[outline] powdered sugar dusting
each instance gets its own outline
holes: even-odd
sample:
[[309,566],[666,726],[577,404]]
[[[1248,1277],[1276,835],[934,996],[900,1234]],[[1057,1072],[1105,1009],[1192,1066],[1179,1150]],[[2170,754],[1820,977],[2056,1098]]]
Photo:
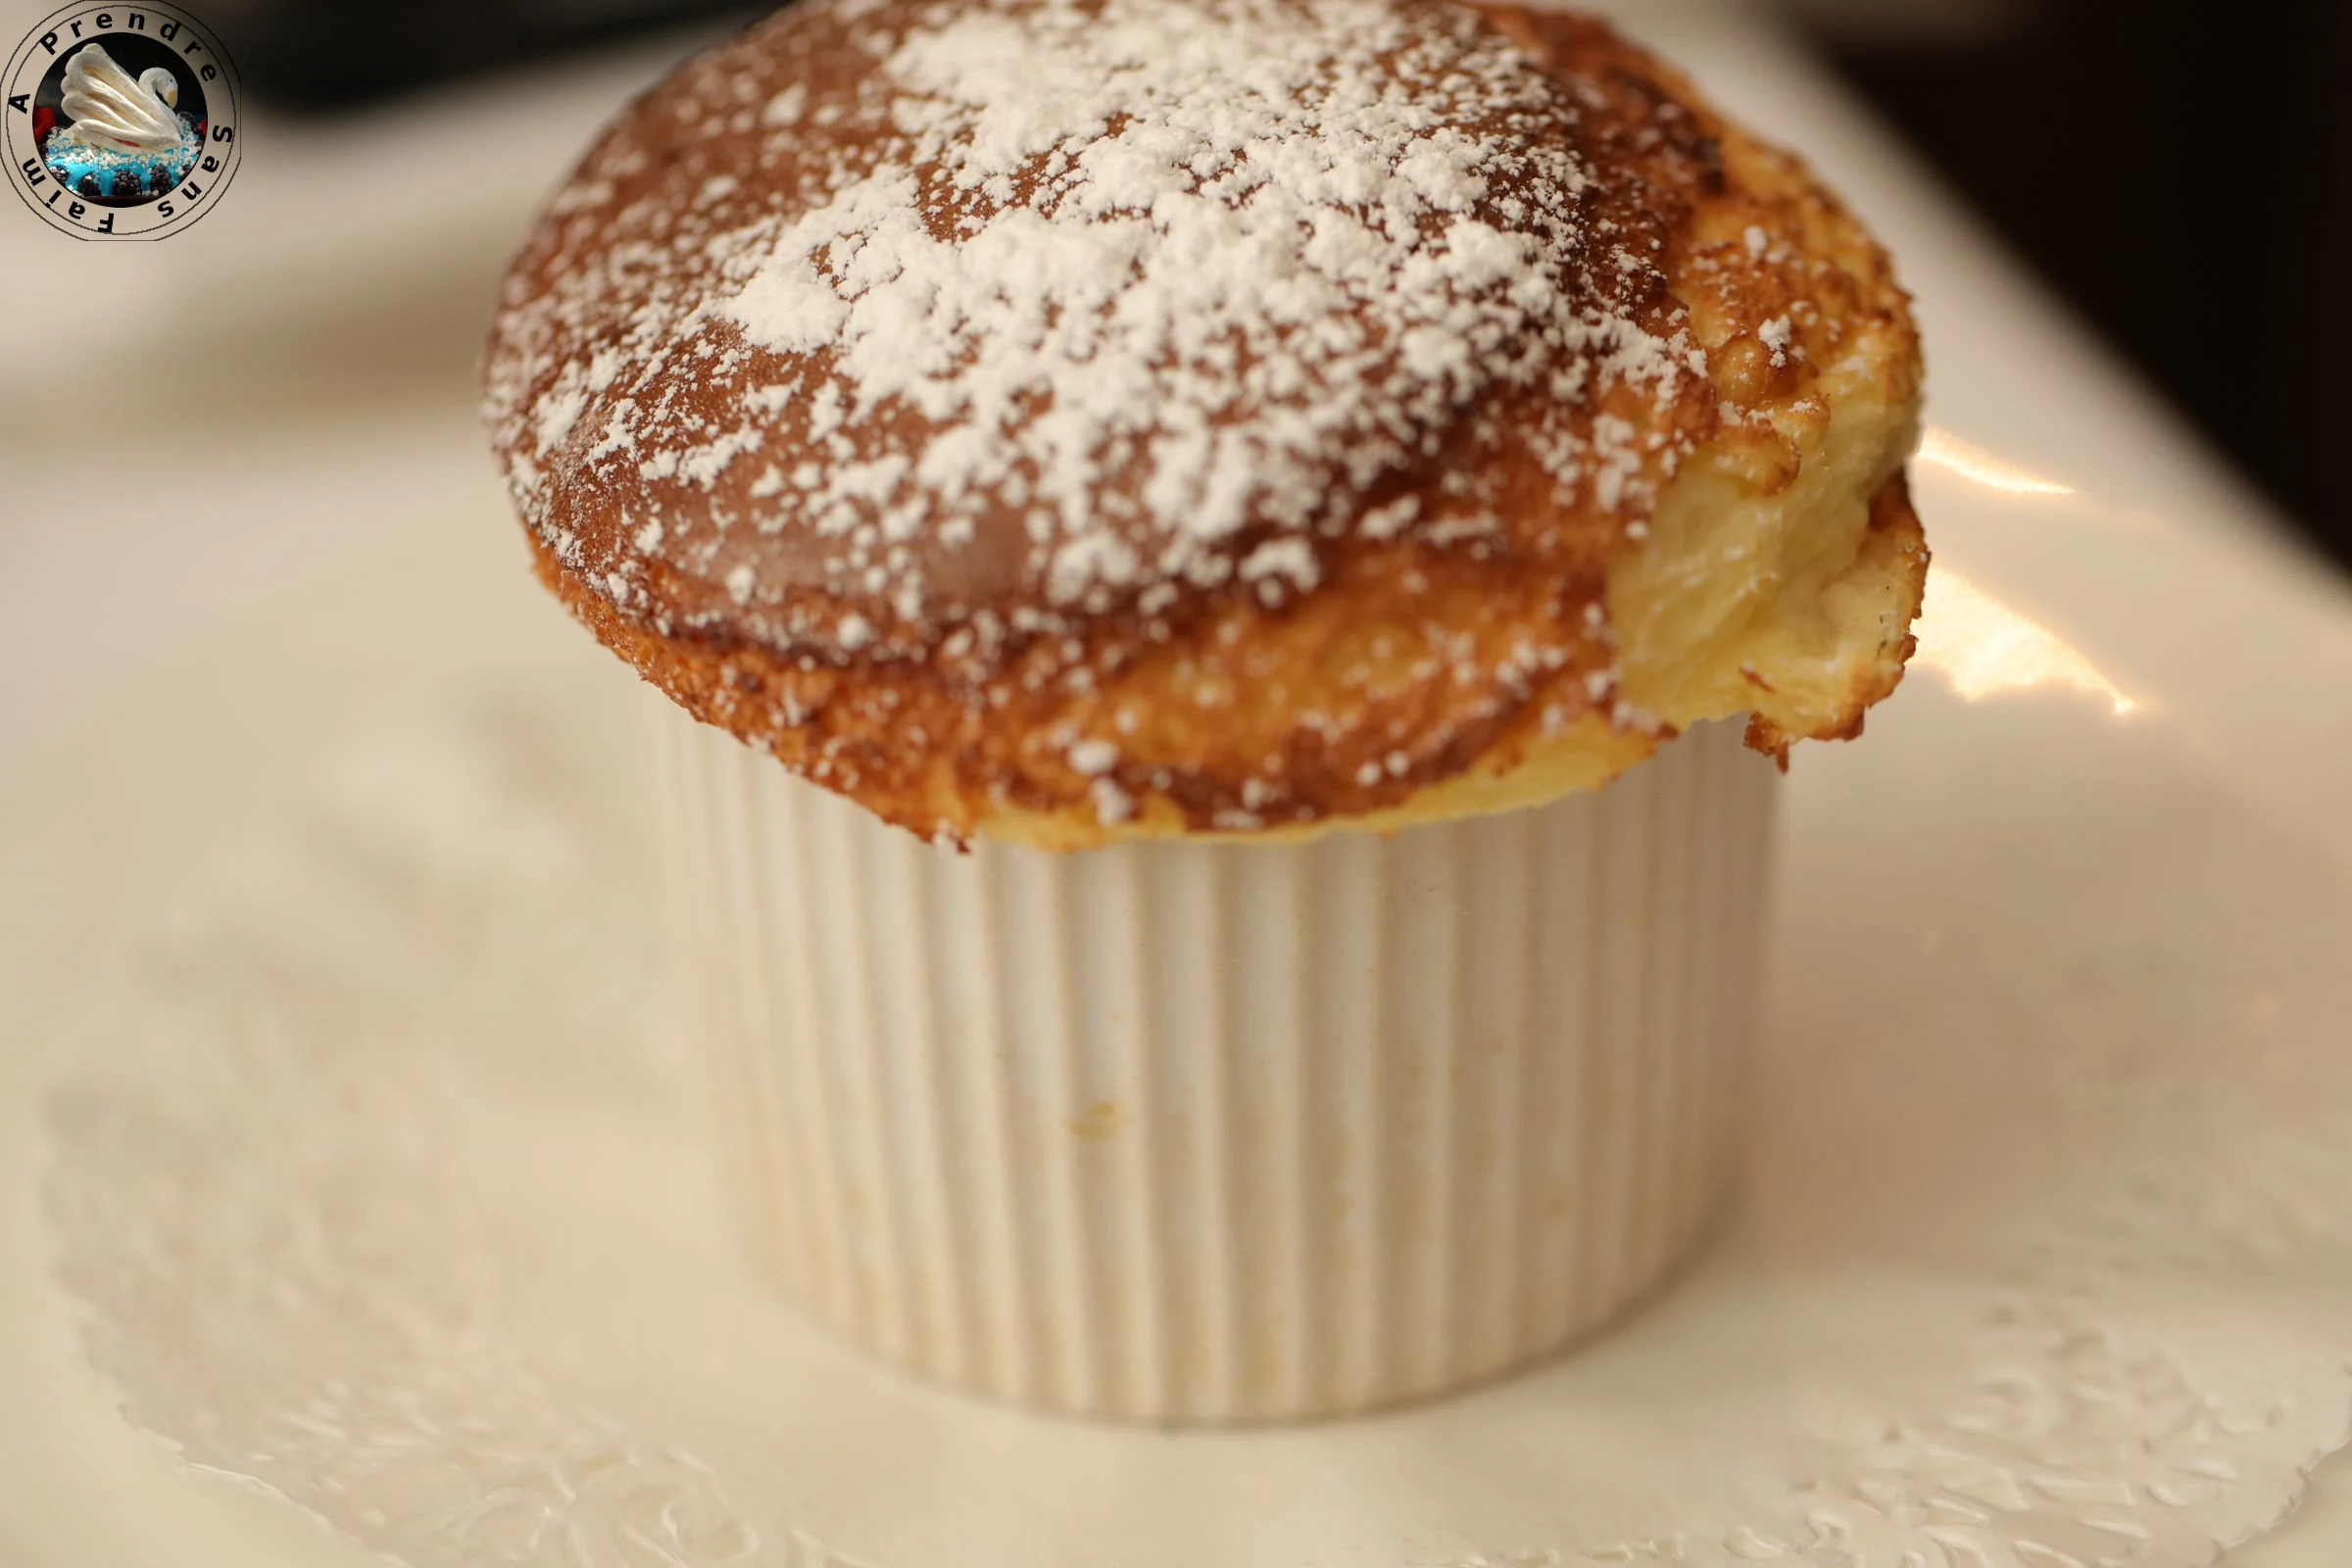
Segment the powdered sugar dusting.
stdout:
[[[935,10],[884,62],[898,146],[808,213],[718,241],[758,265],[715,309],[762,346],[789,354],[830,353],[864,417],[895,402],[984,438],[929,442],[918,470],[934,517],[982,512],[1011,483],[1029,494],[1046,586],[1057,603],[1150,579],[1219,580],[1229,567],[1209,546],[1259,519],[1303,527],[1338,457],[1363,477],[1405,456],[1411,436],[1499,382],[1527,382],[1572,352],[1605,358],[1622,376],[1663,382],[1684,349],[1593,309],[1569,280],[1583,236],[1571,201],[1588,176],[1567,151],[1468,129],[1537,107],[1534,76],[1499,39],[1446,50],[1409,31],[1396,6],[1327,0],[1301,6],[1116,0],[1103,5],[964,6]],[[1533,186],[1522,228],[1508,232],[1471,213],[1498,165]],[[1311,587],[1313,559],[1302,543],[1254,554]],[[1141,484],[1124,495],[1103,481],[1140,459]],[[965,203],[962,222],[940,234],[941,203]]]
[[[1587,101],[1466,10],[1406,0],[966,0],[954,4],[808,0],[762,30],[828,29],[850,40],[828,69],[743,47],[686,71],[646,115],[680,145],[739,148],[732,169],[688,156],[646,189],[647,152],[619,134],[574,179],[612,193],[573,227],[588,249],[539,301],[510,297],[508,362],[492,354],[491,408],[526,438],[508,442],[511,481],[541,533],[578,536],[597,575],[629,584],[658,554],[673,596],[695,580],[714,590],[685,618],[722,621],[783,647],[919,656],[970,625],[988,648],[1127,605],[1152,616],[1178,593],[1236,585],[1271,609],[1327,581],[1330,548],[1416,531],[1438,546],[1491,549],[1526,491],[1487,493],[1444,457],[1459,434],[1518,442],[1546,475],[1557,507],[1639,515],[1690,443],[1662,440],[1650,413],[1686,403],[1708,369],[1661,284],[1655,242],[1598,215],[1608,194],[1575,132]],[[612,538],[551,514],[550,479],[577,474],[640,514],[641,526]]]

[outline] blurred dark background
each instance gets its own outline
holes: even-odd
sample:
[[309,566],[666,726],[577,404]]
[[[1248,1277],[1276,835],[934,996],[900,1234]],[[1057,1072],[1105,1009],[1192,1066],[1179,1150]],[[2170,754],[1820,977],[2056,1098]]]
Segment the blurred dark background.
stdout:
[[[1778,0],[1880,114],[1894,123],[2066,298],[2186,412],[2337,559],[2352,565],[2352,487],[2328,471],[2352,416],[2352,0]],[[363,19],[340,0],[214,0],[206,9],[232,40],[247,83],[278,106],[325,111],[644,28],[694,21],[720,25],[767,8],[722,0],[408,0],[398,28],[368,25],[366,48],[343,46]]]
[[2352,432],[2352,0],[1808,0],[1799,8],[1843,74],[1933,162],[2058,290],[2198,423],[2339,562],[2352,565],[2352,484],[2330,471]]

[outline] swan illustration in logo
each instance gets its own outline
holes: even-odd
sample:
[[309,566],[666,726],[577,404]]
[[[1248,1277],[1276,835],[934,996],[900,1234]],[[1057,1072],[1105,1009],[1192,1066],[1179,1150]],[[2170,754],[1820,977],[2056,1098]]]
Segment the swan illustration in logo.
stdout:
[[128,175],[142,195],[170,188],[187,172],[201,150],[196,126],[175,112],[180,90],[172,71],[155,66],[134,78],[96,42],[85,45],[67,63],[60,105],[65,119],[50,132],[42,159],[69,189],[80,189],[82,179],[91,179],[100,198],[116,197],[118,181]]

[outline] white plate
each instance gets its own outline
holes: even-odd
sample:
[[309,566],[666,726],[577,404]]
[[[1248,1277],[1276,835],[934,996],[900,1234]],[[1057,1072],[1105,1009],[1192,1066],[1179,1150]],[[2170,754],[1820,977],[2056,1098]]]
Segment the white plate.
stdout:
[[[1248,1448],[1040,1426],[912,1390],[805,1338],[739,1277],[710,1227],[673,1064],[618,1042],[505,1063],[441,1132],[450,1167],[402,1145],[385,1182],[471,1175],[491,1321],[548,1404],[621,1442],[692,1429],[691,1463],[778,1554],[792,1521],[882,1568],[1004,1560],[986,1543],[1120,1544],[1128,1561],[1545,1562],[1681,1536],[1690,1561],[1740,1560],[1814,1508],[1759,1497],[1806,1456],[1819,1476],[1905,1468],[1982,1508],[1987,1479],[1882,1446],[1871,1419],[1942,1420],[1971,1354],[2047,1374],[2049,1347],[1985,1339],[1973,1292],[2034,1226],[2064,1240],[2017,1282],[2029,1304],[2092,1297],[2112,1342],[2146,1351],[2183,1383],[2152,1395],[2278,1415],[2277,1442],[2215,1429],[2237,1473],[2190,1487],[2140,1561],[2186,1562],[2268,1522],[2298,1491],[2293,1468],[2344,1439],[2351,1265],[2327,1124],[2348,1109],[2339,946],[2352,927],[2352,828],[2335,809],[2352,748],[2352,622],[2337,585],[2278,544],[2270,523],[1791,58],[1746,27],[1655,12],[1647,19],[1715,92],[1826,164],[1901,254],[1934,346],[1936,435],[1919,478],[1939,566],[1922,673],[1856,747],[1799,754],[1755,1199],[1723,1247],[1657,1313],[1538,1380],[1394,1422]],[[73,1072],[123,1102],[186,1070],[186,1123],[233,1135],[258,1100],[206,1092],[203,1064],[221,993],[154,967],[159,952],[235,968],[272,945],[233,940],[312,899],[353,892],[286,950],[362,985],[332,1019],[444,1025],[417,1059],[490,1019],[587,1027],[578,1000],[500,987],[493,958],[559,975],[564,944],[615,975],[627,1020],[630,911],[655,914],[624,826],[629,797],[625,678],[534,592],[463,404],[419,395],[302,431],[264,363],[245,381],[269,418],[190,415],[190,454],[168,505],[52,426],[11,459],[7,696],[13,735],[42,717],[41,747],[12,741],[0,820],[0,1559],[333,1564],[366,1559],[285,1505],[191,1473],[121,1423],[84,1351],[110,1366],[151,1427],[190,1422],[253,1345],[206,1348],[199,1331],[237,1319],[218,1296],[129,1312],[119,1275],[52,1281],[127,1235],[37,1204],[38,1128],[60,1125],[55,1047],[121,1046]],[[2346,1549],[2331,1498],[2233,1563],[2336,1563]],[[406,266],[396,234],[355,219],[312,257],[378,280]],[[433,947],[457,901],[478,897],[519,946]],[[550,98],[543,156],[570,142],[611,80]],[[143,1169],[136,1141],[69,1145],[68,1175]],[[322,1106],[315,1058],[259,1078]],[[272,1345],[257,1368],[352,1346],[330,1334]],[[438,210],[449,231],[480,234],[481,188]],[[368,918],[388,959],[354,971],[347,937]],[[2052,1451],[2033,1428],[2008,1469],[2031,1484]],[[299,1171],[278,1144],[245,1145],[245,1172]],[[329,1250],[353,1285],[416,1280],[414,1257],[378,1278]],[[122,1216],[172,1213],[161,1193],[115,1193]],[[2130,1427],[2111,1377],[2073,1390]],[[261,148],[237,197],[271,210]],[[927,1457],[902,1479],[876,1456],[912,1444]],[[1141,1494],[1173,1477],[1196,1491],[1170,1504]],[[189,1426],[191,1456],[238,1469]],[[760,1444],[804,1445],[797,1474]],[[182,1330],[178,1404],[162,1392]],[[363,1512],[374,1480],[341,1478]],[[484,757],[525,769],[483,782]]]

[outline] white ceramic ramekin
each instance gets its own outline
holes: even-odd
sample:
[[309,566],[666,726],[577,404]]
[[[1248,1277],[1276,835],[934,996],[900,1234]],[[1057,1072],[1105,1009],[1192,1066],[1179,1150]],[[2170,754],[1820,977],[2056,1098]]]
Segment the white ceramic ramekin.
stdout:
[[1156,842],[1061,855],[984,845],[968,856],[925,845],[680,714],[662,724],[689,991],[736,1138],[736,1179],[762,1257],[805,1307],[896,1362],[995,1396],[1075,1411],[1170,1421],[1280,1420],[1349,1411],[1452,1390],[1556,1348],[1629,1305],[1686,1252],[1725,1189],[1753,999],[1774,774],[1728,723],[1689,734],[1603,791],[1512,814],[1284,845]]

